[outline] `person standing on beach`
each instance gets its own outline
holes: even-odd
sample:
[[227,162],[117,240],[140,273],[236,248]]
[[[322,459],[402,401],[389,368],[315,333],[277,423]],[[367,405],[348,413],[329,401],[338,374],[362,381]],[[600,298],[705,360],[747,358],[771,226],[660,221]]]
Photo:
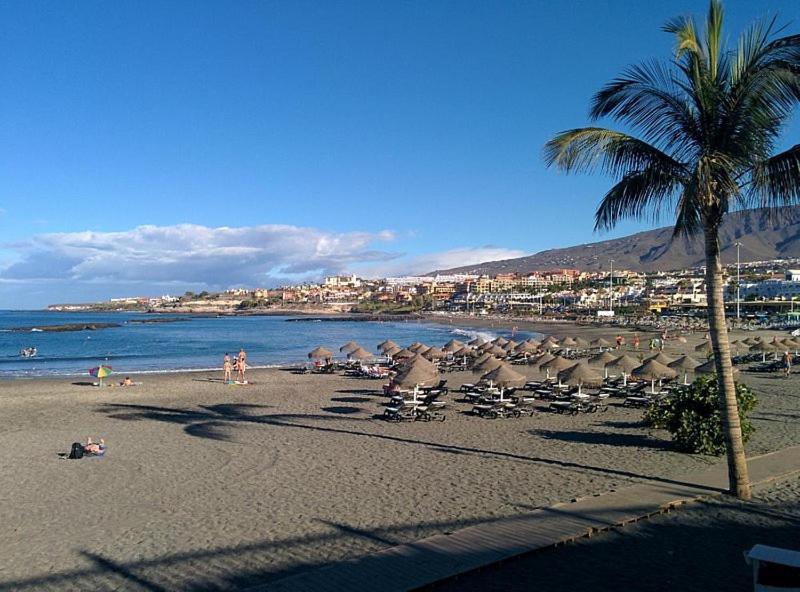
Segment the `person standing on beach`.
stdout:
[[241,383],[245,383],[245,377],[246,363],[244,358],[237,358],[235,368],[237,371],[237,381]]
[[223,360],[224,382],[229,383],[231,380],[232,365],[230,355],[226,352]]
[[791,368],[793,360],[792,354],[787,350],[784,354],[783,359],[783,363],[784,377],[789,378],[791,372]]
[[617,351],[621,347],[623,340],[622,336],[619,334],[618,334],[615,339],[616,343],[616,347]]
[[638,333],[635,333],[633,337],[633,342],[634,350],[637,351],[639,350],[640,340]]

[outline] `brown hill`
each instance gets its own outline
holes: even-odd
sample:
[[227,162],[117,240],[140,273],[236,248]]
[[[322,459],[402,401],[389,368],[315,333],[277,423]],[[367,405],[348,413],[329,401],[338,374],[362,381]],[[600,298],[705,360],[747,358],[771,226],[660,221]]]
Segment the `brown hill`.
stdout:
[[[609,260],[614,259],[614,268],[638,271],[667,271],[705,265],[702,236],[689,241],[680,238],[672,239],[673,227],[664,227],[620,238],[565,248],[546,250],[526,257],[481,263],[476,265],[437,271],[431,273],[474,273],[491,275],[514,272],[521,273],[566,268],[588,271],[608,270]],[[800,206],[770,211],[761,209],[740,211],[727,215],[720,232],[720,243],[724,265],[736,262],[736,242],[741,242],[740,257],[742,262],[795,258],[800,257]]]

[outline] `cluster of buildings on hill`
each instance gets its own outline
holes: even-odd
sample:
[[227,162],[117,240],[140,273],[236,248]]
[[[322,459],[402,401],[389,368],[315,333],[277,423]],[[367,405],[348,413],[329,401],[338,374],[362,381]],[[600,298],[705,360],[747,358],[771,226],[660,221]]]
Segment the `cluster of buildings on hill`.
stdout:
[[[582,313],[620,310],[660,312],[666,309],[685,308],[702,308],[706,306],[704,270],[700,268],[674,272],[640,273],[624,270],[601,272],[583,272],[572,268],[528,273],[503,273],[492,276],[472,274],[391,277],[382,279],[366,279],[353,275],[327,277],[321,283],[307,283],[270,289],[264,288],[251,289],[237,288],[218,293],[186,293],[181,296],[115,298],[103,303],[87,305],[51,305],[51,310],[124,309],[186,312],[224,312],[266,309],[304,309],[367,312],[407,312],[424,309],[476,313],[490,312],[529,311],[539,313],[573,311]],[[730,302],[792,301],[800,296],[800,270],[776,271],[776,262],[757,262],[728,270],[726,296]]]

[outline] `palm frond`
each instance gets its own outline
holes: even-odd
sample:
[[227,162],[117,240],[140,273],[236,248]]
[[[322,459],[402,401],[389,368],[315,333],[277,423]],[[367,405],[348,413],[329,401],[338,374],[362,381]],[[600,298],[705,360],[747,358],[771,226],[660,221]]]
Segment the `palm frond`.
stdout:
[[710,76],[712,80],[716,80],[718,75],[718,68],[721,62],[720,45],[722,36],[723,10],[720,0],[711,0],[707,19],[706,30],[706,40],[705,47],[707,54],[706,59],[708,64]]
[[657,62],[649,62],[632,67],[622,76],[616,79],[599,91],[593,98],[589,115],[594,119],[607,116],[626,122],[641,131],[644,138],[651,142],[661,145],[668,151],[676,150],[683,153],[690,144],[699,142],[701,134],[698,120],[690,98],[679,85],[675,83],[676,73],[669,68]]
[[657,165],[653,165],[643,170],[629,172],[609,190],[602,200],[595,214],[595,230],[610,230],[622,219],[650,220],[656,223],[660,216],[670,209],[671,201],[681,184],[682,179]]
[[554,166],[566,172],[585,171],[591,172],[598,168],[610,175],[620,177],[632,171],[642,170],[657,165],[677,176],[685,172],[682,165],[667,154],[644,141],[622,133],[602,128],[581,128],[562,132],[546,144],[544,150],[544,159],[547,166]]
[[752,205],[759,207],[777,207],[796,204],[800,203],[800,143],[785,151],[775,155],[754,166],[750,174],[750,182],[748,186],[748,192]]

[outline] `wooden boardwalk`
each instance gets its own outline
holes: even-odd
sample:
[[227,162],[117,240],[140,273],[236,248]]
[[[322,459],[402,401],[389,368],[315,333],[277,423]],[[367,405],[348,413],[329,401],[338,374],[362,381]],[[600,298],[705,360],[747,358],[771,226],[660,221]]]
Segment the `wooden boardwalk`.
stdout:
[[[388,548],[378,552],[315,569],[260,586],[249,588],[249,592],[348,592],[361,589],[401,592],[418,588],[516,556],[570,541],[663,512],[673,507],[702,498],[722,494],[727,484],[727,466],[723,462],[704,472],[662,482],[642,483],[614,492],[536,510],[527,514],[468,527],[447,535],[437,535],[415,542]],[[749,459],[751,481],[755,484],[763,484],[800,471],[800,446]]]

